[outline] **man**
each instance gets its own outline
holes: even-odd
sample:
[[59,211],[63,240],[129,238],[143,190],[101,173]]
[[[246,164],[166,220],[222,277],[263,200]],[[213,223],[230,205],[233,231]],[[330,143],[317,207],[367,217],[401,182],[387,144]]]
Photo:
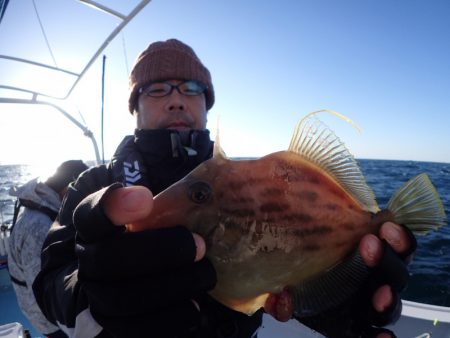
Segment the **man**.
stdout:
[[[47,317],[73,337],[130,337],[137,336],[160,337],[254,337],[261,324],[262,310],[250,317],[226,308],[209,297],[207,292],[214,287],[216,280],[215,271],[208,259],[204,258],[205,244],[201,237],[191,233],[183,226],[132,233],[124,231],[123,225],[143,218],[151,212],[153,196],[181,178],[212,155],[213,144],[206,129],[207,113],[214,103],[214,91],[210,74],[190,47],[175,39],[152,43],[138,58],[130,75],[129,111],[135,116],[137,128],[134,135],[126,137],[117,150],[109,166],[101,166],[84,173],[70,189],[60,213],[60,222],[52,227],[43,249],[43,267],[34,286],[39,303]],[[396,292],[381,279],[374,291],[369,291],[370,299],[360,304],[351,304],[356,310],[373,308],[390,320],[398,303]],[[380,235],[399,252],[403,253],[414,247],[407,232],[400,227],[392,223],[383,225]],[[362,240],[360,246],[361,255],[369,266],[378,266],[383,254],[383,245],[379,238],[370,234]],[[293,315],[280,297],[279,301],[275,298],[267,310],[281,320],[286,320]],[[360,331],[371,326],[370,316]]]
[[17,188],[12,190],[10,194],[17,197],[18,201],[16,205],[15,218],[12,231],[8,242],[9,248],[8,265],[9,271],[20,309],[34,327],[48,337],[67,337],[57,326],[47,320],[38,307],[32,288],[33,281],[40,270],[41,262],[41,249],[49,228],[57,216],[60,205],[69,183],[74,180],[80,173],[88,168],[82,161],[76,160],[62,162],[53,175],[43,182],[36,178]]

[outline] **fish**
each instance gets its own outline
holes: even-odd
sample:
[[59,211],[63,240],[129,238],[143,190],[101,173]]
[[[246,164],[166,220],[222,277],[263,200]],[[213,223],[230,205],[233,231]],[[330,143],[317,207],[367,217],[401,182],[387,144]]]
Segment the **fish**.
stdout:
[[294,300],[295,313],[306,315],[318,313],[342,302],[356,291],[367,276],[368,271],[356,249],[361,238],[368,233],[376,234],[383,223],[389,221],[405,225],[415,233],[424,233],[445,225],[447,220],[442,202],[435,188],[425,172],[414,177],[395,192],[385,209],[380,210],[372,189],[368,186],[356,160],[344,144],[327,125],[317,118],[318,113],[331,113],[351,122],[345,115],[329,110],[323,110],[308,114],[297,124],[288,149],[253,159],[232,159],[227,157],[220,145],[220,140],[216,140],[213,157],[201,164],[186,176],[154,197],[152,213],[147,218],[127,225],[128,232],[182,225],[205,238],[206,255],[215,267],[217,274],[217,284],[210,293],[212,297],[230,308],[250,315],[263,307],[269,296],[288,290]]

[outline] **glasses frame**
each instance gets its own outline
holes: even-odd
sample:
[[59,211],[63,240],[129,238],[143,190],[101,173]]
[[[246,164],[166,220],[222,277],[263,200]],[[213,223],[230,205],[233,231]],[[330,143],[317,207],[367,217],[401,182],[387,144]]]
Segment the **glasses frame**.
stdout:
[[[173,90],[175,89],[177,90],[179,94],[186,96],[197,96],[202,94],[208,89],[207,85],[200,81],[194,80],[186,80],[174,85],[168,82],[164,81],[158,81],[150,83],[144,86],[139,89],[139,94],[145,94],[145,95],[150,97],[157,98],[164,97],[169,95],[172,94]],[[170,86],[170,90],[166,93],[163,95],[153,95],[149,93],[146,89],[148,89],[151,85],[156,84],[156,83]],[[184,92],[183,93],[180,89],[180,85],[181,86],[187,83],[193,83],[201,89],[201,92],[191,94]]]

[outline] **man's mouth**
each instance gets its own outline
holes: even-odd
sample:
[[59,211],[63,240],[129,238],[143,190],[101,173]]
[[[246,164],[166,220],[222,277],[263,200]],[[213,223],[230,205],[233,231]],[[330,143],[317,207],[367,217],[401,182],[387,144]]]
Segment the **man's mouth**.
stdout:
[[184,130],[191,129],[191,128],[187,123],[181,122],[170,122],[166,127],[166,129],[182,130]]

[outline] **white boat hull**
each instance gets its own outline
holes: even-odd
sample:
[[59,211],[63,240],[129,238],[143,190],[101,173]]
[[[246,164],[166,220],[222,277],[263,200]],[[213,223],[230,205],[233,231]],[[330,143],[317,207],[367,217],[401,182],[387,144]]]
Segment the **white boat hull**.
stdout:
[[398,322],[393,325],[386,327],[395,332],[398,338],[426,338],[430,337],[437,338],[450,338],[450,307],[445,307],[414,302],[403,300],[403,304],[402,315]]
[[[402,316],[395,324],[387,327],[395,333],[398,338],[450,338],[450,307],[444,307],[402,300],[403,305]],[[285,323],[278,322],[272,317],[268,315],[263,315],[263,325],[258,333],[258,338],[273,338],[277,337],[290,338],[319,338],[323,336],[301,324],[295,320],[291,320]]]
[[[398,322],[394,325],[388,326],[390,330],[394,331],[398,338],[450,338],[450,307],[443,307],[407,301],[403,300],[403,310],[402,315]],[[269,315],[263,314],[263,325],[258,332],[258,338],[323,338],[324,336],[312,330],[295,320],[291,320],[285,323],[279,322]],[[4,325],[0,325],[0,338],[6,337],[11,338],[22,337],[23,326],[18,323],[11,323]],[[10,311],[21,311],[17,308]]]

